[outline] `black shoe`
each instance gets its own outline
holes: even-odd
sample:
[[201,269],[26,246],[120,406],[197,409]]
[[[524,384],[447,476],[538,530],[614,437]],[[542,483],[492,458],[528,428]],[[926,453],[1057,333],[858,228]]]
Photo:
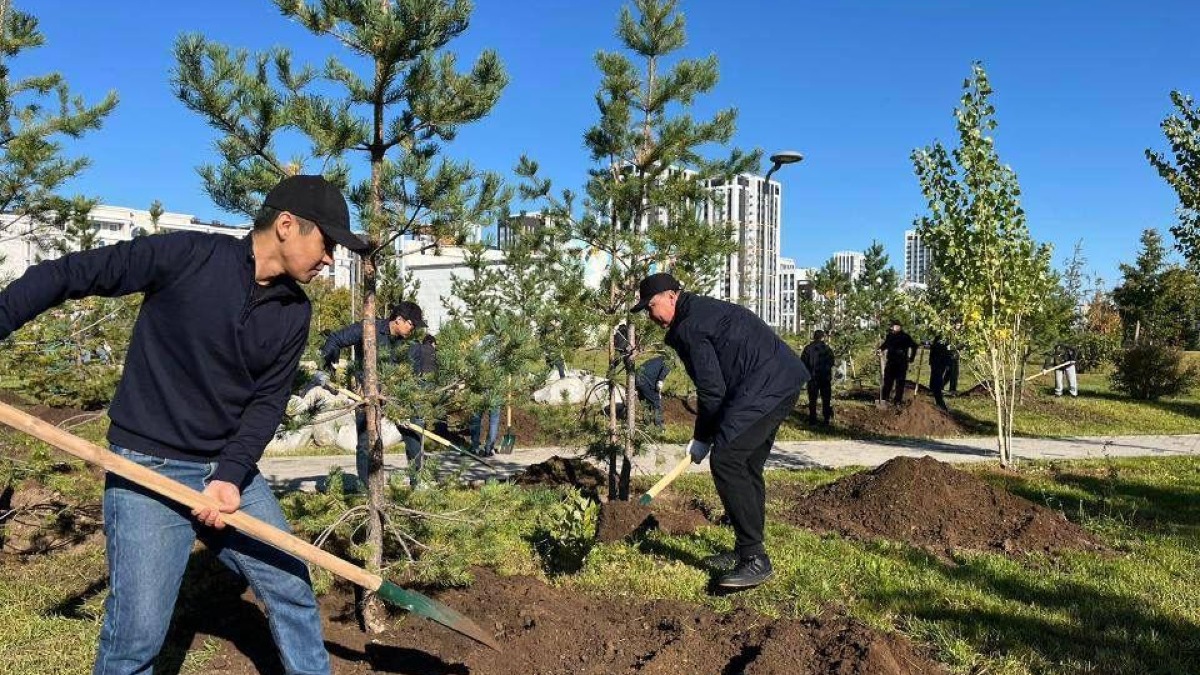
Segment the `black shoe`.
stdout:
[[740,558],[735,552],[727,552],[710,556],[703,559],[703,564],[710,569],[721,572],[726,572],[731,571],[736,568]]
[[769,580],[773,575],[773,569],[769,557],[764,554],[742,559],[734,570],[723,576],[716,582],[718,586],[726,588],[749,588],[757,586]]

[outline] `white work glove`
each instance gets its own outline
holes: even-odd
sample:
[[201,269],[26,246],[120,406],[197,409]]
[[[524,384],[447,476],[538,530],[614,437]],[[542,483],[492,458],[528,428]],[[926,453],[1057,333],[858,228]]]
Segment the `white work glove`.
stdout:
[[657,384],[657,389],[659,392],[663,391],[665,381],[658,381]]
[[710,444],[693,439],[692,439],[689,446],[689,453],[693,463],[698,464],[702,462],[707,456],[710,450]]

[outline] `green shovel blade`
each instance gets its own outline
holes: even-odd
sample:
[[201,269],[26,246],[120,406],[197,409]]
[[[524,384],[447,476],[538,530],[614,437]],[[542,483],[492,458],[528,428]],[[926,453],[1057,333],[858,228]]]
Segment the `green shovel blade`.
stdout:
[[652,502],[653,498],[652,494],[646,493],[640,496],[638,501],[639,505],[643,506],[647,506]]
[[500,646],[492,637],[470,619],[447,606],[432,599],[418,592],[407,590],[385,579],[376,593],[388,603],[432,620],[500,652]]

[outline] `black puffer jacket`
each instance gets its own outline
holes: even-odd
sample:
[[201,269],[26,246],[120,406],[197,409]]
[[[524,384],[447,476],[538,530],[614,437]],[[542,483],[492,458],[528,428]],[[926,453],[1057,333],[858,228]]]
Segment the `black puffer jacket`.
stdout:
[[832,378],[832,374],[835,364],[835,356],[831,347],[823,341],[814,341],[805,346],[801,354],[801,359],[813,377],[823,380],[828,380]]
[[690,293],[681,293],[677,301],[675,317],[666,336],[666,343],[676,351],[697,388],[699,408],[694,435],[697,440],[713,443],[717,447],[724,447],[791,396],[797,395],[811,377],[800,359],[760,318],[742,306]]

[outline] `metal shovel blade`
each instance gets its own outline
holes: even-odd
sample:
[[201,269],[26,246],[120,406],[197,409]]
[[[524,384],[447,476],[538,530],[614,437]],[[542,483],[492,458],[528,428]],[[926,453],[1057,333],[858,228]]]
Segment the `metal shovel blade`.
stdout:
[[377,594],[388,603],[432,620],[497,651],[501,650],[499,644],[487,633],[470,619],[449,607],[418,592],[405,589],[385,579],[378,589]]

